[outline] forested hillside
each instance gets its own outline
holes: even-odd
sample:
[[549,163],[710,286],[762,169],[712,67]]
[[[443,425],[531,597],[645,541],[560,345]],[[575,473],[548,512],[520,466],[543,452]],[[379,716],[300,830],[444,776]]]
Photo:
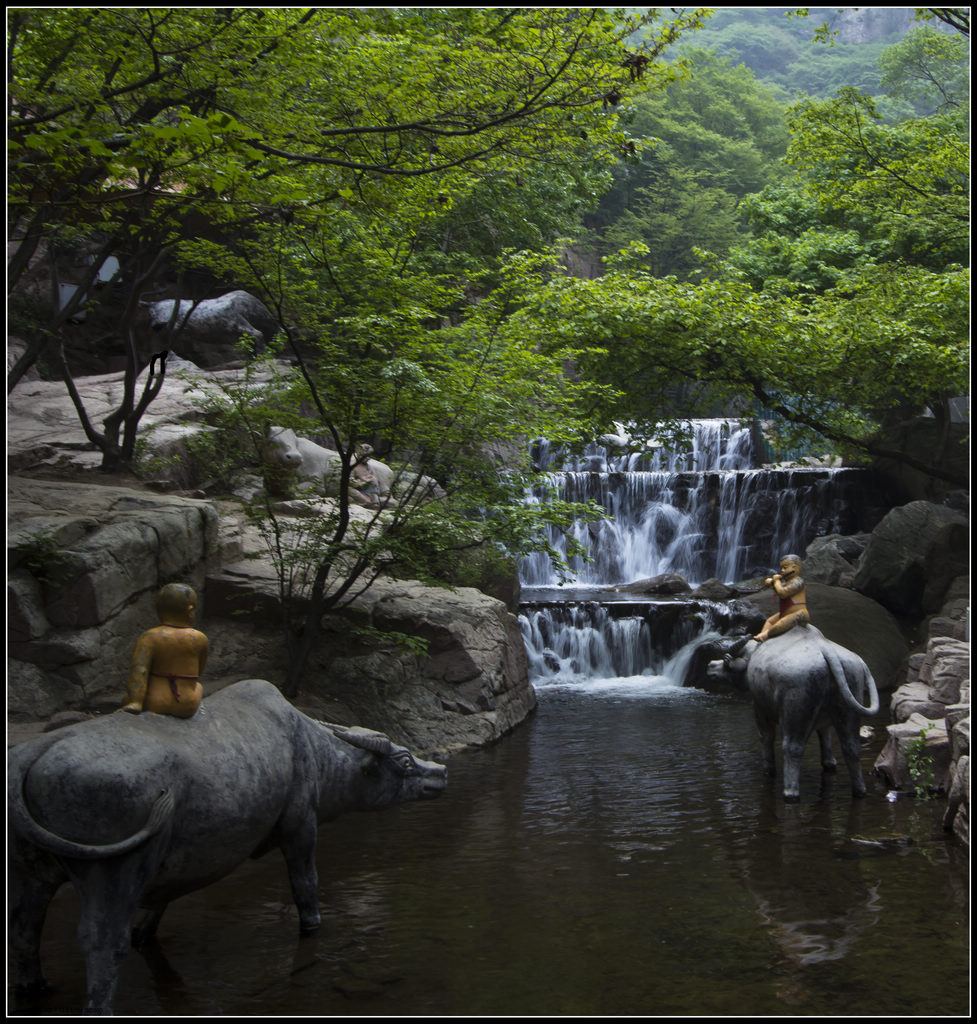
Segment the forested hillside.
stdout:
[[[613,185],[588,220],[587,242],[604,262],[604,273],[594,282],[555,280],[543,308],[553,318],[552,331],[585,339],[604,354],[587,362],[592,377],[622,386],[621,417],[674,408],[676,392],[687,411],[695,393],[712,409],[719,395],[747,397],[794,429],[791,436],[855,456],[898,456],[886,433],[925,408],[937,418],[941,439],[919,469],[965,486],[960,454],[948,447],[949,399],[968,390],[969,274],[969,17],[960,10],[941,21],[926,9],[893,44],[850,43],[869,77],[841,74],[829,96],[792,96],[762,83],[752,69],[697,44],[720,35],[772,49],[781,32],[769,29],[770,9],[724,9],[672,54],[684,53],[684,74],[658,95],[636,98],[628,123],[646,145],[640,155],[615,169]],[[812,19],[792,19],[779,44],[781,52],[804,53],[831,54],[830,35],[819,41]],[[856,87],[870,80],[872,93]]]
[[[720,8],[697,31],[670,48],[669,58],[684,67],[684,74],[660,93],[638,97],[624,119],[634,137],[647,141],[642,155],[616,165],[612,184],[596,211],[587,215],[582,246],[603,258],[634,240],[648,246],[646,265],[655,275],[688,278],[703,268],[696,249],[724,255],[759,234],[770,233],[769,200],[778,188],[788,190],[801,203],[794,173],[785,161],[791,134],[788,112],[795,103],[830,99],[843,89],[871,98],[873,116],[886,123],[908,123],[964,109],[969,97],[969,52],[963,36],[940,19],[914,20],[913,8],[840,9],[812,8],[804,18],[793,8]],[[837,243],[849,253],[813,253],[804,258],[814,262],[827,254],[827,264],[856,258],[849,239]]]

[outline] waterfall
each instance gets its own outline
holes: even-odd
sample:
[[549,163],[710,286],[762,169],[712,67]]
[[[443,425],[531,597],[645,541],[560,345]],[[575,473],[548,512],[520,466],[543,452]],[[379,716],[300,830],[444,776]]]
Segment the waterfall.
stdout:
[[[751,429],[726,420],[693,421],[691,440],[685,448],[618,454],[612,448],[592,443],[581,456],[564,460],[545,443],[538,443],[537,460],[546,477],[529,500],[543,502],[552,497],[574,502],[596,501],[608,516],[599,522],[578,521],[565,535],[552,530],[548,542],[568,560],[569,577],[561,581],[546,554],[531,555],[521,562],[520,579],[525,587],[553,587],[563,582],[578,586],[614,586],[669,573],[679,573],[695,586],[713,577],[727,582],[767,574],[787,551],[802,553],[815,535],[844,531],[843,517],[848,504],[836,485],[853,471],[830,469],[765,470],[757,468]],[[566,557],[572,540],[586,553],[586,557]]]
[[573,603],[524,606],[519,620],[528,655],[530,676],[537,683],[637,677],[665,677],[681,686],[689,669],[693,650],[708,637],[722,635],[731,618],[721,606],[705,602],[692,603],[669,601],[608,605],[590,601]]
[[[530,555],[520,563],[520,578],[526,599],[520,620],[534,681],[662,675],[680,683],[689,651],[706,636],[730,624],[723,607],[689,599],[629,602],[610,588],[666,574],[680,574],[694,587],[714,577],[728,583],[768,574],[788,551],[802,555],[815,535],[856,532],[862,480],[857,469],[759,469],[751,429],[729,420],[691,421],[685,444],[630,450],[625,435],[589,445],[580,455],[571,456],[539,440],[533,454],[544,479],[527,501],[597,502],[608,517],[596,522],[576,521],[566,534],[552,529],[548,543],[566,558],[569,572],[562,580],[545,554]],[[568,556],[572,541],[586,553],[586,557]]]

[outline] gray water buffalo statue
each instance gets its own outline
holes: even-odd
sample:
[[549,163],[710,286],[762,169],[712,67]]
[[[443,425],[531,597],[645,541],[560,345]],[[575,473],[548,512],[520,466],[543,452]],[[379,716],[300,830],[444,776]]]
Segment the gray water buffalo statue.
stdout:
[[879,704],[877,688],[869,668],[859,656],[825,638],[817,628],[806,624],[757,644],[752,638],[719,661],[709,662],[709,678],[739,685],[745,683],[751,695],[762,744],[765,769],[770,776],[775,774],[774,739],[777,726],[782,731],[784,799],[799,800],[799,780],[803,751],[812,732],[818,731],[822,767],[829,772],[836,767],[829,728],[834,727],[849,771],[852,793],[860,798],[866,791],[860,763],[860,716],[876,714]]
[[[151,938],[169,901],[224,877],[245,860],[279,846],[284,855],[302,932],[313,932],[319,925],[316,859],[317,825],[349,810],[379,809],[396,801],[437,796],[446,786],[445,766],[421,760],[380,733],[317,723],[291,706],[270,682],[246,679],[207,698],[191,719],[151,714],[114,714],[49,733],[14,748],[8,757],[8,939],[16,980],[21,988],[43,987],[39,955],[41,930],[49,902],[62,883],[70,879],[80,895],[79,941],[86,959],[87,989],[85,1012],[110,1013],[120,967],[129,945]],[[139,907],[145,912],[141,922],[133,921]]]

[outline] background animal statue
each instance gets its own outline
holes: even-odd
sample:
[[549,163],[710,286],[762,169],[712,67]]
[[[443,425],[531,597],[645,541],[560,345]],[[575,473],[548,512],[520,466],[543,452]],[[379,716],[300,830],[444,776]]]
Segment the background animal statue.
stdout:
[[[338,497],[341,478],[341,458],[338,452],[323,447],[308,439],[299,436],[291,429],[274,426],[270,428],[263,455],[266,467],[285,470],[299,479],[311,482],[317,493],[327,497]],[[364,460],[354,465],[351,472],[348,491],[351,501],[367,507],[377,507],[390,491],[382,491],[377,474],[371,466],[372,460]]]
[[[194,717],[115,714],[50,733],[14,748],[8,757],[8,934],[12,969],[20,988],[43,987],[38,946],[46,910],[56,890],[70,878],[80,895],[79,940],[87,963],[86,1012],[110,1013],[121,964],[130,944],[151,938],[169,901],[224,877],[243,861],[279,846],[284,855],[302,932],[313,932],[319,925],[316,860],[317,825],[346,811],[381,808],[396,801],[438,796],[446,785],[445,766],[419,759],[380,733],[319,723],[298,712],[268,681],[247,679],[204,700]],[[146,912],[133,931],[134,918],[140,906]]]
[[[325,448],[308,439],[298,436],[292,429],[272,426],[262,454],[267,476],[271,470],[271,476],[282,470],[302,480],[310,481],[317,492],[327,497],[337,497],[339,493],[341,466],[341,459],[338,452]],[[433,478],[402,470],[395,470],[386,464],[370,457],[371,447],[363,444],[351,472],[348,493],[351,501],[369,508],[384,508],[402,501],[423,501],[445,497],[445,492]]]
[[823,769],[832,771],[836,765],[829,728],[834,727],[849,772],[853,796],[864,797],[866,789],[860,763],[860,716],[876,714],[879,704],[877,688],[868,666],[859,656],[824,637],[817,628],[806,624],[760,643],[751,639],[744,645],[738,644],[721,660],[709,662],[709,678],[739,685],[745,683],[752,697],[757,725],[760,733],[765,769],[770,776],[775,774],[774,739],[778,724],[782,733],[784,798],[791,801],[799,800],[799,780],[803,751],[812,732],[818,731]]

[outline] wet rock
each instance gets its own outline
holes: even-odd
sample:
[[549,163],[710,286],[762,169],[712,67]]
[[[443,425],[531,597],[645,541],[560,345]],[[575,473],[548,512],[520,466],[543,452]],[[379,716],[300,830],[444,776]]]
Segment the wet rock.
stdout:
[[946,811],[943,820],[944,829],[952,832],[969,845],[969,814],[970,780],[969,754],[953,764],[951,772]]
[[720,602],[732,600],[736,597],[738,592],[736,588],[713,577],[703,583],[692,592],[691,596],[698,599]]
[[667,573],[658,576],[615,587],[614,591],[637,594],[647,594],[670,595],[691,593],[692,588],[683,575],[676,573]]

